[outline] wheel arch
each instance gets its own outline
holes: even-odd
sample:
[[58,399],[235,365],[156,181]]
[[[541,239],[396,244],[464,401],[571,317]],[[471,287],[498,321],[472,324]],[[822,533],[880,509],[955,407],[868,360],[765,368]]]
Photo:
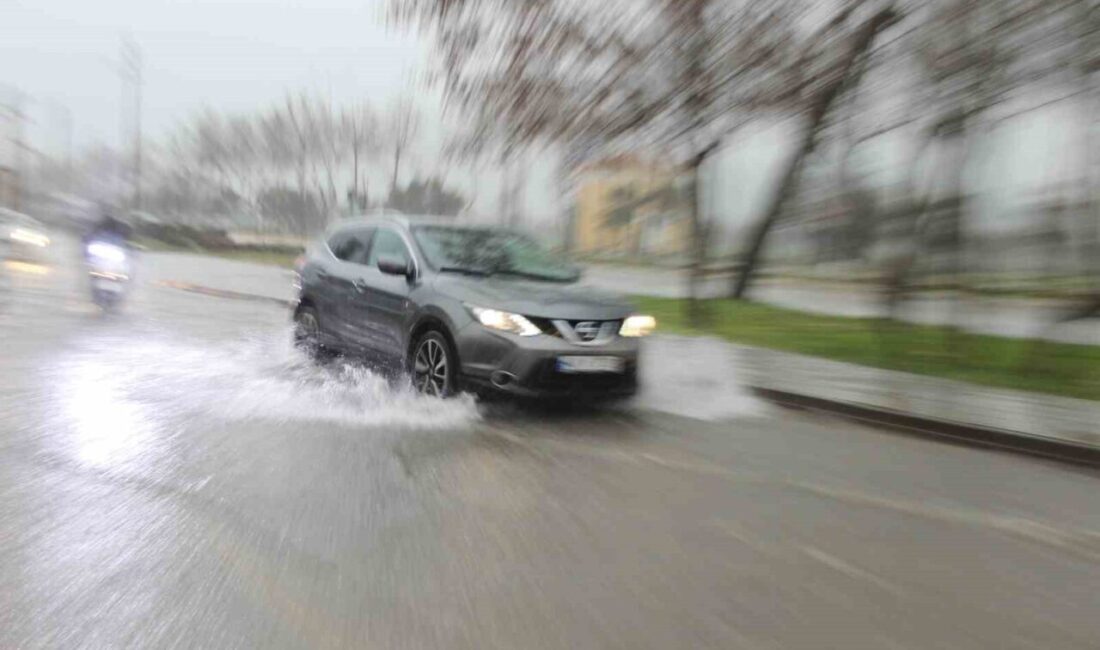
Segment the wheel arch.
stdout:
[[461,369],[461,362],[455,339],[451,328],[444,315],[431,312],[427,312],[419,316],[410,330],[405,353],[406,359],[410,359],[414,351],[414,347],[423,334],[430,330],[438,331],[447,342],[451,352],[454,356],[457,367]]
[[293,310],[293,314],[295,316],[305,308],[310,308],[317,312],[317,305],[313,298],[308,295],[302,295],[295,305]]

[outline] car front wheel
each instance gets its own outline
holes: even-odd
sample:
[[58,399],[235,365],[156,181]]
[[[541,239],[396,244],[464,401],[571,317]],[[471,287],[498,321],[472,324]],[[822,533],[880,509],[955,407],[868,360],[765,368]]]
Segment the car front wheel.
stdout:
[[323,360],[326,352],[320,341],[321,334],[317,312],[312,307],[304,306],[297,311],[294,318],[294,343],[300,349],[315,360]]
[[414,347],[411,362],[411,374],[414,387],[420,393],[431,396],[448,397],[456,394],[455,367],[456,359],[446,338],[437,331],[431,330],[421,336]]

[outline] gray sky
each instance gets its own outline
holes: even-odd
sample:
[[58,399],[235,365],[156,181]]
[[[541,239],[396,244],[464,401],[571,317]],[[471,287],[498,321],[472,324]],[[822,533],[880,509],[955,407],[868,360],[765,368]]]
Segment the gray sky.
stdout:
[[[337,105],[370,98],[379,107],[409,87],[413,74],[427,63],[428,46],[413,35],[385,27],[383,0],[0,0],[0,103],[7,88],[16,88],[30,97],[28,138],[33,146],[52,153],[60,152],[64,142],[64,108],[71,113],[76,147],[99,142],[118,145],[125,98],[115,67],[123,36],[129,36],[142,47],[145,63],[144,119],[148,138],[157,139],[193,112],[205,106],[221,111],[252,111],[280,100],[289,91],[307,90],[329,95]],[[1056,108],[1007,126],[989,151],[992,163],[973,182],[989,186],[987,194],[1007,200],[1007,186],[1034,196],[1036,182],[1049,183],[1085,167],[1066,152],[1075,149],[1071,130],[1052,138],[1059,125],[1074,123],[1071,107],[1066,115],[1055,115]],[[714,174],[710,198],[714,215],[741,224],[758,211],[765,179],[784,152],[783,139],[763,130],[750,141],[730,141]],[[536,157],[528,161],[527,212],[535,221],[555,218],[560,206],[550,164]],[[494,215],[498,183],[495,172],[458,167],[448,170],[448,180],[460,184],[483,214]],[[441,140],[441,124],[425,118],[421,142],[426,151],[408,166],[427,173],[436,172],[433,145]],[[431,109],[438,103],[434,93],[417,92],[422,108]],[[876,164],[885,169],[889,151],[876,150]]]
[[124,96],[114,67],[123,35],[129,35],[141,46],[145,61],[144,116],[147,134],[155,139],[204,104],[220,110],[251,110],[279,100],[287,91],[312,90],[327,94],[338,104],[369,97],[379,105],[404,90],[428,51],[415,36],[385,27],[383,0],[0,0],[0,84],[17,88],[34,99],[28,110],[34,121],[30,134],[37,147],[54,150],[63,140],[62,105],[71,111],[77,147],[100,140],[111,145],[118,143]]
[[[147,141],[160,139],[191,114],[205,107],[224,112],[257,110],[282,99],[286,93],[307,90],[329,96],[336,105],[367,99],[380,108],[413,86],[414,75],[428,66],[429,45],[414,34],[386,26],[384,0],[0,0],[0,103],[6,90],[14,88],[29,97],[27,139],[37,149],[59,155],[65,148],[65,108],[71,113],[75,149],[100,142],[117,147],[124,124],[128,128],[132,97],[115,72],[123,38],[130,37],[142,48],[145,76],[143,119]],[[434,158],[443,134],[438,119],[438,93],[415,89],[424,116],[417,149],[411,152],[404,174],[442,172]],[[476,198],[476,212],[494,215],[498,187],[496,173],[459,167],[447,169],[447,180]],[[525,201],[529,216],[537,220],[556,215],[551,167],[532,159]]]

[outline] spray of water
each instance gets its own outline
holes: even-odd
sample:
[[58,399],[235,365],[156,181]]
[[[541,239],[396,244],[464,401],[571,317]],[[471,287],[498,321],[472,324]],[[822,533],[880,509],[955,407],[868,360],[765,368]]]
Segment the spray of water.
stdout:
[[158,337],[128,337],[125,341],[100,337],[86,342],[76,354],[67,354],[54,369],[60,382],[73,395],[85,394],[94,387],[101,409],[112,403],[142,404],[145,414],[184,417],[200,415],[228,420],[251,420],[327,422],[345,426],[430,429],[465,428],[479,417],[473,397],[445,400],[418,395],[406,381],[386,377],[360,364],[337,361],[323,366],[315,364],[292,346],[290,334],[284,331],[224,342]]

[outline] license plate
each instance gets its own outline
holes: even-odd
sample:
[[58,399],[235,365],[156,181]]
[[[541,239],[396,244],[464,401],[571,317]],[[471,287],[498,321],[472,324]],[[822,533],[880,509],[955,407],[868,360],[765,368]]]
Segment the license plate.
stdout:
[[113,293],[118,293],[122,291],[122,287],[120,283],[109,280],[101,279],[96,281],[96,288],[102,291]]
[[562,373],[620,373],[624,371],[625,363],[623,358],[611,356],[564,356],[557,359],[556,369]]

